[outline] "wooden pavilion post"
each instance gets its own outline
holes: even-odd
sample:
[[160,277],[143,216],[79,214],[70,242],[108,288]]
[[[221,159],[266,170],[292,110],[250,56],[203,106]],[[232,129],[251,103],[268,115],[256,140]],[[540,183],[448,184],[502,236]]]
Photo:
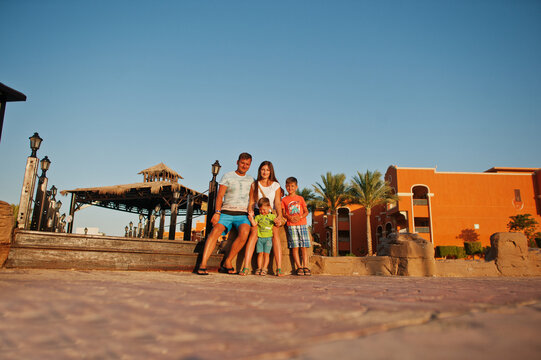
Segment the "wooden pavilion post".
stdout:
[[186,241],[191,241],[192,218],[193,216],[193,201],[192,197],[190,193],[187,194],[186,203],[186,217],[184,229],[184,234],[183,239]]
[[169,240],[175,240],[176,230],[176,225],[178,209],[178,205],[180,196],[180,192],[178,191],[174,191],[172,195],[171,206],[170,226],[169,227]]
[[160,213],[160,223],[157,238],[159,239],[163,239],[165,223],[165,209],[162,209]]
[[74,193],[72,193],[70,205],[70,211],[69,213],[70,219],[68,222],[67,233],[73,233],[73,228],[74,216],[76,204],[76,199],[77,195]]

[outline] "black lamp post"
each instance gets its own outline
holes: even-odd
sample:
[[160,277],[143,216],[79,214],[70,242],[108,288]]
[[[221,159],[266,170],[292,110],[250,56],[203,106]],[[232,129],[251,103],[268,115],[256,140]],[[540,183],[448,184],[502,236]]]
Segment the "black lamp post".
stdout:
[[139,214],[139,221],[137,231],[137,236],[138,238],[142,238],[143,236],[143,226],[142,221],[144,217],[142,214]]
[[61,215],[59,221],[59,226],[57,230],[57,231],[63,233],[64,231],[64,229],[66,222],[65,223],[66,215],[65,213]]
[[31,211],[35,186],[39,163],[37,156],[37,151],[39,148],[43,139],[39,137],[37,131],[33,136],[29,137],[32,154],[27,159],[20,200],[19,204],[19,208],[17,216],[17,227],[21,229],[27,229],[30,224]]
[[37,158],[37,151],[40,147],[41,143],[43,139],[41,138],[37,132],[35,132],[33,136],[29,137],[30,143],[30,145],[32,152],[30,156],[35,158],[36,156]]
[[215,206],[217,191],[217,185],[216,178],[219,172],[221,167],[217,159],[211,166],[212,179],[209,183],[208,201],[207,208],[207,214],[205,232],[207,237],[211,230],[212,226],[211,219],[215,212]]
[[160,211],[161,207],[159,204],[155,206],[154,211],[151,211],[151,212],[148,237],[152,239],[154,238],[155,222],[156,216]]
[[[51,203],[52,214],[51,219],[51,225],[50,225],[48,230],[52,232],[56,232],[58,227],[59,215],[59,211],[61,207],[62,203],[61,201],[56,201],[52,200]],[[51,196],[53,194],[51,190]]]
[[130,221],[129,226],[129,235],[130,237],[134,237],[134,234],[133,223],[134,222]]
[[178,208],[178,204],[180,197],[180,192],[176,191],[172,193],[171,214],[170,221],[169,236],[169,240],[174,240],[175,238],[176,228],[176,224]]
[[47,186],[48,180],[46,176],[46,173],[50,166],[51,162],[46,155],[41,161],[40,165],[42,172],[38,182],[38,188],[36,193],[35,202],[32,220],[31,226],[31,230],[40,230],[43,226],[43,213],[47,200]]
[[50,190],[51,194],[51,200],[54,201],[56,200],[57,188],[53,185]]

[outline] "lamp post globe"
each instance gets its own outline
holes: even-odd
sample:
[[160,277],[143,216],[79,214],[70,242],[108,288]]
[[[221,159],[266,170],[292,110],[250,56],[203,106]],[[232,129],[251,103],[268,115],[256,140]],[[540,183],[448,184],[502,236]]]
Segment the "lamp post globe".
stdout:
[[38,150],[40,146],[43,139],[41,138],[37,132],[35,132],[33,136],[29,137],[30,141],[30,146],[32,151],[31,156],[32,157],[36,157],[37,150]]
[[56,196],[57,192],[57,188],[53,185],[50,190],[53,201],[54,200]]
[[221,168],[221,165],[220,165],[218,160],[217,160],[212,164],[211,169],[211,171],[213,176],[217,176]]
[[43,172],[43,174],[45,174],[49,168],[51,163],[51,162],[47,156],[45,156],[41,161],[40,163],[41,169]]

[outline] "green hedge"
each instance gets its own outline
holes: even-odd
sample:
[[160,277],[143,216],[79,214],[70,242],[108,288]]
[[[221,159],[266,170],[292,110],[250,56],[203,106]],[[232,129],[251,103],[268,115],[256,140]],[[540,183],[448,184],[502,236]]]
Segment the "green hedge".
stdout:
[[472,255],[481,254],[483,253],[483,249],[482,244],[480,241],[470,242],[472,241],[465,241],[464,244],[464,248],[467,255]]
[[464,248],[465,247],[453,246],[436,246],[436,257],[452,258],[461,259],[466,257],[466,252]]

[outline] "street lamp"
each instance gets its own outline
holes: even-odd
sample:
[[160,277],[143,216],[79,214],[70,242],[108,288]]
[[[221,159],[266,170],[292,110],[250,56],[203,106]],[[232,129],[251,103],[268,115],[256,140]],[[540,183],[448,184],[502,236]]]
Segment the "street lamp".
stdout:
[[46,155],[41,161],[40,164],[42,172],[38,182],[38,187],[35,198],[34,208],[31,225],[31,230],[35,230],[40,231],[45,227],[46,227],[47,223],[43,225],[43,221],[47,221],[43,215],[44,211],[46,212],[48,208],[47,197],[47,186],[48,180],[46,176],[46,173],[50,166],[51,162]]
[[139,214],[139,220],[137,232],[137,236],[138,238],[142,238],[143,236],[143,228],[142,221],[144,217],[142,214]]
[[21,229],[28,229],[30,225],[31,215],[31,211],[38,168],[39,164],[39,160],[36,156],[38,150],[41,144],[42,140],[36,131],[33,136],[29,137],[32,153],[27,159],[20,200],[19,204],[19,208],[17,216],[17,227]]
[[57,193],[57,188],[53,185],[50,190],[51,194],[51,200],[56,200],[55,197]]
[[32,157],[36,157],[37,151],[40,147],[41,143],[43,139],[41,138],[37,132],[35,132],[33,136],[29,137],[30,141],[30,146],[32,151],[31,156]]
[[208,201],[207,210],[207,215],[206,222],[205,231],[207,238],[212,226],[211,219],[214,214],[215,210],[215,206],[217,191],[217,185],[216,178],[219,172],[221,167],[217,159],[211,166],[212,179],[209,183]]
[[216,160],[215,163],[212,164],[211,169],[212,169],[211,171],[214,178],[217,176],[221,168],[221,165],[220,165],[218,160]]
[[133,237],[133,223],[134,222],[130,221],[129,226],[129,233],[130,237]]
[[41,161],[40,164],[42,172],[42,175],[40,176],[45,176],[45,174],[48,170],[50,166],[51,162],[48,157],[49,156],[45,156]]

